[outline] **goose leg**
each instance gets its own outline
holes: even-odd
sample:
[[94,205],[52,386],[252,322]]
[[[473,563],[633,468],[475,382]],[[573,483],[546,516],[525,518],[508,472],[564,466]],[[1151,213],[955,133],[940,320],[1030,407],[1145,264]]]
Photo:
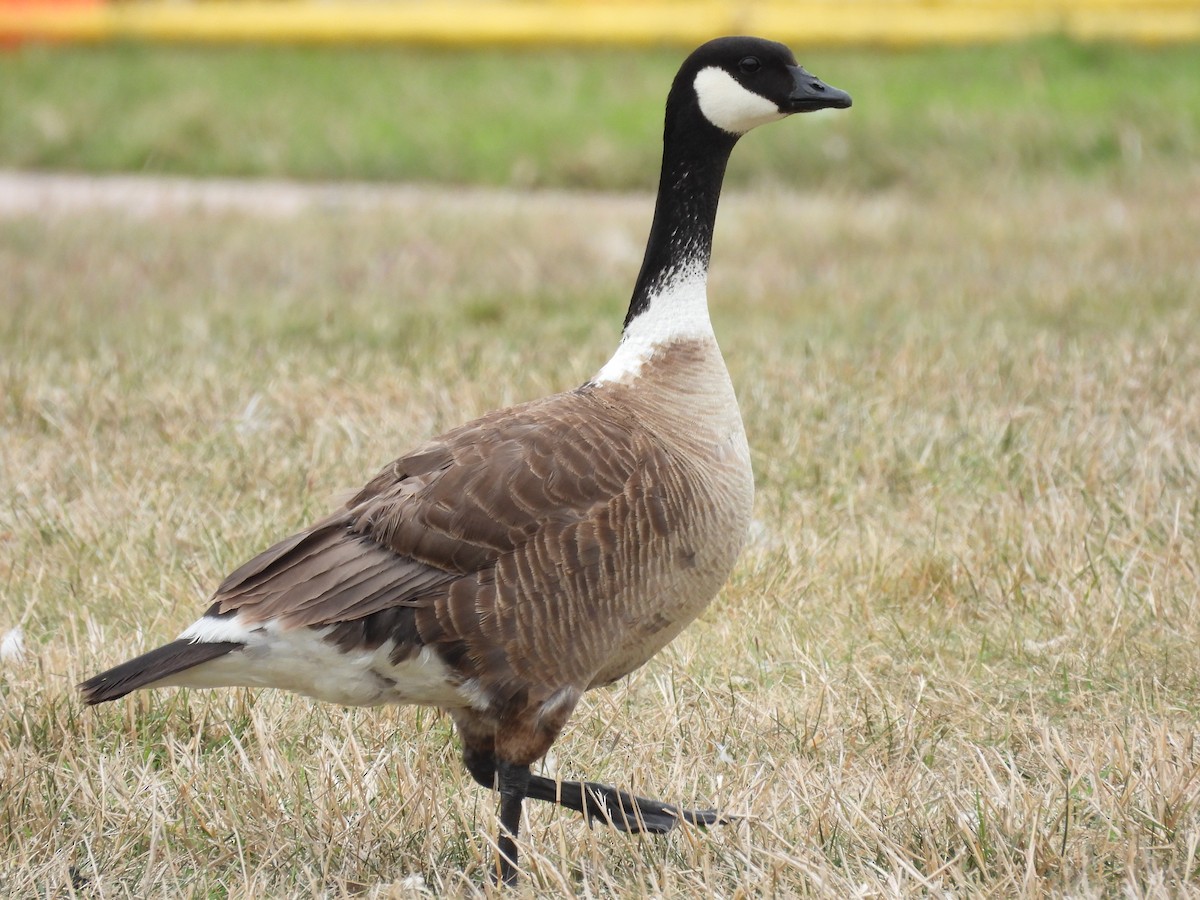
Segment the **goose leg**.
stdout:
[[518,879],[518,853],[515,842],[519,829],[522,805],[527,794],[531,776],[529,766],[519,766],[497,761],[493,752],[469,745],[464,748],[463,758],[465,766],[475,781],[489,789],[498,791],[501,796],[499,815],[500,830],[498,840],[497,879],[501,884],[514,885]]
[[[589,823],[609,824],[624,833],[667,833],[681,821],[703,827],[730,823],[730,819],[719,814],[714,810],[688,810],[656,800],[636,796],[607,785],[591,782],[565,781],[561,783],[543,776],[530,775],[525,795],[530,799],[553,803],[583,814]],[[497,762],[491,752],[465,747],[463,757],[467,770],[479,784],[490,789],[496,789]]]
[[498,790],[501,796],[499,817],[500,831],[498,841],[499,857],[498,862],[500,883],[507,885],[515,884],[518,877],[518,853],[515,841],[519,830],[522,805],[526,796],[531,777],[529,766],[500,762],[496,768]]
[[565,781],[560,783],[542,776],[531,776],[527,794],[530,798],[554,803],[583,814],[589,823],[599,822],[628,833],[646,833],[661,834],[671,831],[681,820],[701,827],[729,823],[729,819],[712,810],[688,810],[660,801],[637,796],[608,785],[591,782]]

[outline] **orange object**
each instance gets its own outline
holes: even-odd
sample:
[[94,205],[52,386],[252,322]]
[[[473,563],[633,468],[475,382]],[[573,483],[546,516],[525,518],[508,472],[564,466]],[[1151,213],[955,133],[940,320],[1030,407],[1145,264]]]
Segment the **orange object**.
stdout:
[[[76,13],[82,10],[101,7],[107,0],[0,0],[0,13],[9,12],[27,12],[41,15],[52,16],[57,9],[67,13]],[[0,48],[7,49],[19,45],[28,35],[19,30],[19,26],[13,25],[6,27],[7,17],[0,15]]]

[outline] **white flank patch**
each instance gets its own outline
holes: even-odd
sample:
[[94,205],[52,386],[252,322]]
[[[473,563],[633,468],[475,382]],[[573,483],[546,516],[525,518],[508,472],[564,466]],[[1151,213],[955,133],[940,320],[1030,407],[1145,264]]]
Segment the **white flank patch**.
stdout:
[[650,298],[649,306],[630,322],[615,353],[591,381],[597,384],[630,381],[637,377],[642,367],[660,347],[678,340],[710,338],[714,336],[708,308],[706,289],[706,274],[703,266],[696,264],[669,275],[659,293]]
[[693,83],[701,111],[712,124],[731,134],[741,135],[758,126],[784,118],[787,114],[780,111],[776,103],[742,86],[724,69],[710,65],[699,72]]
[[15,627],[5,633],[0,642],[0,662],[14,664],[20,662],[24,655],[23,630],[19,627]]
[[156,685],[207,688],[238,686],[284,689],[340,705],[368,706],[392,703],[462,708],[482,699],[464,697],[448,669],[432,651],[423,647],[414,657],[395,664],[389,658],[394,645],[390,641],[373,650],[359,649],[344,650],[323,639],[333,628],[282,628],[276,621],[243,625],[237,616],[223,619],[203,617],[182,633],[179,638],[204,643],[234,641],[246,644],[245,650],[235,651],[167,678]]
[[251,640],[252,630],[241,623],[238,617],[226,618],[218,618],[205,616],[195,622],[179,635],[178,639],[191,641],[197,643],[241,642],[245,643]]

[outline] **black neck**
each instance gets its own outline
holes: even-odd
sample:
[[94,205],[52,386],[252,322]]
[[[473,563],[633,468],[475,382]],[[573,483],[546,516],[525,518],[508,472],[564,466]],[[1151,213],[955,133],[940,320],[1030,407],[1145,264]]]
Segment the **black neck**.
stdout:
[[718,203],[728,159],[738,137],[717,128],[706,120],[691,96],[677,103],[678,84],[668,101],[662,167],[654,215],[645,255],[624,323],[625,328],[644,311],[669,278],[684,267],[695,266],[707,270]]

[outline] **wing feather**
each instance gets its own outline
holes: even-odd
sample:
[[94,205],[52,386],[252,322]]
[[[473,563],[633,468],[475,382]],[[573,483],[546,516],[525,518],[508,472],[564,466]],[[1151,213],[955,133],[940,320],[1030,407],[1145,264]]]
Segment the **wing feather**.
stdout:
[[[344,623],[384,616],[419,632],[396,637],[409,642],[462,645],[446,653],[482,664],[520,634],[509,606],[535,596],[550,600],[563,589],[575,593],[613,581],[614,571],[599,572],[616,541],[608,507],[628,490],[647,457],[657,452],[633,422],[574,392],[493,413],[450,432],[385,467],[346,507],[304,532],[289,537],[235,570],[220,586],[214,599],[221,614],[236,612],[250,622],[277,619],[287,627],[339,625],[338,642],[380,630],[378,622],[352,628]],[[391,616],[389,609],[414,607],[415,616]]]

